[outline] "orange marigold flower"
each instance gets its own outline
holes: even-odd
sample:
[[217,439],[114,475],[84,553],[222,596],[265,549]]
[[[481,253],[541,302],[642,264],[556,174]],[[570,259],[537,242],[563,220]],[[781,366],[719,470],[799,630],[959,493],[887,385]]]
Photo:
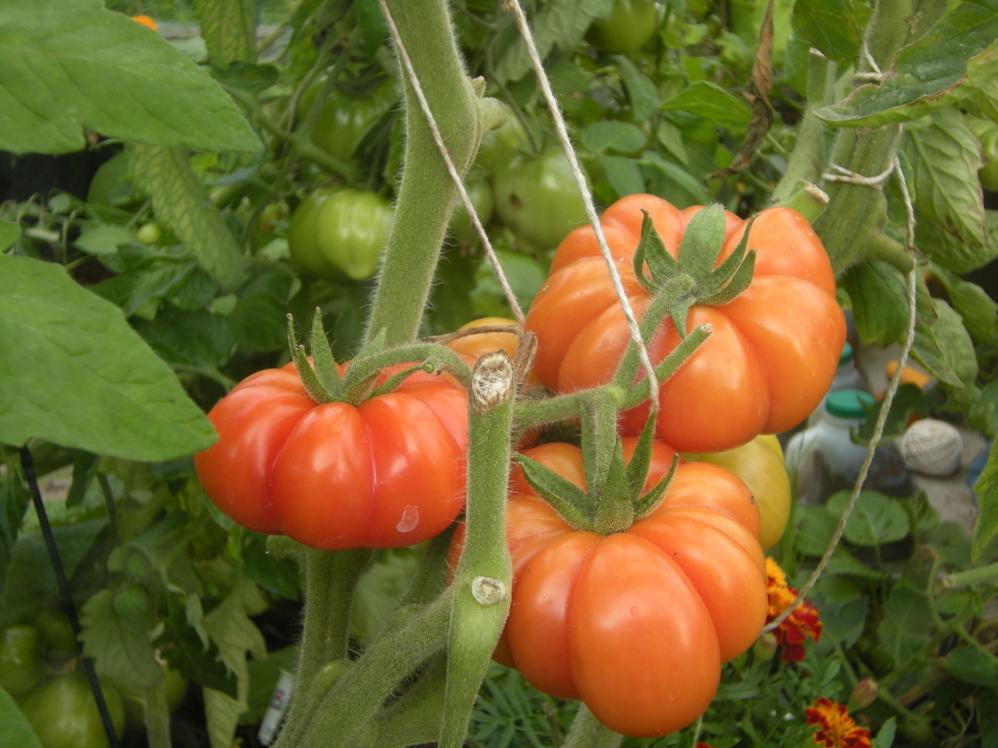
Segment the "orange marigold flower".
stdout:
[[821,696],[812,707],[807,708],[805,714],[807,723],[818,728],[813,737],[815,744],[827,748],[871,748],[871,736],[868,730],[858,726],[848,714],[846,706]]
[[[790,615],[780,623],[775,632],[779,644],[782,648],[782,660],[790,662],[800,662],[804,656],[804,642],[809,638],[816,642],[820,637],[823,626],[816,608],[806,600],[799,603]],[[783,571],[773,559],[766,557],[768,607],[767,622],[771,622],[793,603],[797,595],[797,590],[788,585]]]
[[158,27],[154,19],[147,15],[140,15],[131,16],[132,20],[154,31],[158,31]]

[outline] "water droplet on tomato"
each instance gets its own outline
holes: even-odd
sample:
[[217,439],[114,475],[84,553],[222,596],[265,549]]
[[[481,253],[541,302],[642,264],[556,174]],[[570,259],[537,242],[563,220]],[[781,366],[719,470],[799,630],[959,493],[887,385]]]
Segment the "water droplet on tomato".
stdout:
[[419,511],[417,507],[412,505],[406,505],[403,511],[400,519],[396,526],[396,530],[401,533],[405,533],[410,532],[418,526],[419,522]]

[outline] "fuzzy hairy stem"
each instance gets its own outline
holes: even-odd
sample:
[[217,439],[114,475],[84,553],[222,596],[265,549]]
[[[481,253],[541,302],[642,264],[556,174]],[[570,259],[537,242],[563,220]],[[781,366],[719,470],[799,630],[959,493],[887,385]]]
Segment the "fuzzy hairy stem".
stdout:
[[[911,270],[913,259],[903,246],[882,234],[886,220],[886,200],[880,185],[873,186],[846,182],[827,182],[823,185],[830,199],[828,207],[814,223],[815,230],[822,238],[836,274],[840,275],[852,265],[870,259],[888,262],[903,272]],[[838,133],[832,153],[831,163],[853,173],[869,177],[883,173],[892,164],[901,136],[901,125],[891,124],[875,128],[845,128]],[[906,42],[911,31],[913,18],[917,11],[913,0],[882,0],[877,5],[866,31],[866,45],[870,58],[883,70],[889,69],[898,51]],[[869,72],[872,66],[863,54],[858,69]]]
[[511,448],[512,402],[516,386],[512,361],[506,353],[497,351],[483,356],[475,367],[469,392],[469,425],[471,441],[468,469],[468,496],[465,514],[466,533],[463,550],[455,574],[447,653],[447,672],[443,715],[439,743],[442,748],[460,748],[463,744],[475,699],[508,615],[512,582],[512,564],[505,537],[505,512]]
[[[449,221],[456,199],[456,191],[408,80],[403,72],[406,133],[403,174],[394,216],[368,321],[368,334],[385,328],[387,345],[410,341],[416,337]],[[472,162],[480,137],[479,101],[466,74],[454,36],[446,5],[442,0],[390,0],[387,4],[450,154],[462,174]]]

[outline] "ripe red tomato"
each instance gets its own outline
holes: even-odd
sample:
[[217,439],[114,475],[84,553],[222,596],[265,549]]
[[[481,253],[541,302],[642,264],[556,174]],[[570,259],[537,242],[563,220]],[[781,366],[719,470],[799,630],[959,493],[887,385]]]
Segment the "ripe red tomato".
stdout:
[[[195,466],[206,493],[223,512],[253,531],[283,533],[304,544],[323,549],[408,546],[437,535],[456,517],[464,502],[467,431],[467,393],[448,377],[417,373],[410,376],[393,392],[369,399],[357,406],[339,402],[317,404],[305,391],[292,364],[280,369],[263,370],[245,379],[213,408],[208,416],[221,437],[211,448],[195,456]],[[401,368],[391,367],[380,374],[379,383]]]
[[[712,326],[712,334],[702,347],[660,390],[660,407],[656,435],[682,451],[716,451],[735,447],[762,433],[778,433],[798,424],[815,408],[831,383],[845,336],[844,317],[836,302],[834,276],[822,243],[800,213],[780,206],[762,211],[754,222],[748,247],[756,251],[754,276],[748,288],[730,303],[718,307],[692,306],[687,330],[706,322]],[[547,388],[567,393],[609,382],[629,341],[627,327],[590,226],[571,231],[557,248],[548,280],[535,298],[524,325],[539,338],[534,371]],[[667,250],[676,257],[686,225],[695,209],[681,210],[652,195],[630,195],[609,206],[600,220],[635,314],[642,315],[650,302],[649,293],[635,277],[631,264],[640,233],[642,210],[647,211]],[[680,341],[672,321],[664,321],[649,348],[653,361],[661,361]],[[734,251],[747,225],[729,214],[727,238],[718,263]],[[640,408],[623,415],[622,428],[626,434],[640,431],[647,408]]]
[[[514,569],[511,610],[494,658],[518,669],[538,689],[559,697],[582,699],[593,713],[610,729],[632,736],[665,735],[691,723],[707,708],[717,688],[721,663],[748,649],[765,623],[767,604],[764,559],[758,540],[759,515],[747,487],[733,475],[713,465],[698,463],[680,466],[662,505],[625,531],[606,535],[571,529],[549,505],[535,495],[518,470],[514,472],[507,510],[507,538]],[[581,450],[568,444],[542,444],[524,453],[580,486],[585,484]],[[673,450],[660,442],[654,448],[646,488],[657,482],[670,466]],[[452,551],[454,559],[463,541],[463,528],[459,528]],[[625,440],[625,456],[633,453],[635,439]]]

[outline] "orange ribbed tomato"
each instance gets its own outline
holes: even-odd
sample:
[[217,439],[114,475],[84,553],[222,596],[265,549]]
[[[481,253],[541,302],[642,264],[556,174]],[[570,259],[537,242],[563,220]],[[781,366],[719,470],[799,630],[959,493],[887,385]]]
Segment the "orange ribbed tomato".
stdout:
[[[410,376],[393,392],[372,398],[356,406],[341,402],[317,404],[306,392],[292,364],[283,368],[259,371],[241,382],[207,414],[220,436],[218,442],[193,458],[205,492],[222,511],[247,528],[265,533],[283,533],[308,546],[326,549],[409,546],[437,535],[451,523],[464,505],[467,437],[467,403],[465,390],[448,377],[417,373]],[[389,367],[378,376],[379,383],[404,367]]]
[[[762,433],[778,433],[798,424],[817,406],[832,380],[845,337],[844,315],[836,303],[834,275],[824,247],[803,216],[790,208],[775,207],[760,212],[753,224],[747,248],[756,250],[754,276],[748,288],[731,302],[718,307],[692,306],[688,319],[688,329],[707,322],[714,331],[700,349],[660,390],[661,409],[655,434],[681,451],[716,451],[735,447]],[[534,300],[524,325],[538,336],[534,371],[543,384],[554,391],[569,392],[609,382],[630,339],[625,321],[590,226],[570,231],[556,251],[549,278]],[[637,315],[642,315],[650,302],[649,292],[635,277],[631,262],[640,236],[642,210],[647,211],[668,252],[676,257],[686,225],[699,206],[682,210],[653,195],[631,195],[615,202],[600,219],[626,291]],[[674,324],[666,319],[649,347],[653,361],[660,361],[680,342]],[[734,252],[747,225],[728,213],[726,240],[718,262]],[[623,415],[622,428],[625,433],[639,433],[647,408],[640,408]]]
[[[700,463],[680,466],[662,505],[625,531],[606,535],[571,529],[548,504],[535,495],[518,470],[514,472],[507,509],[507,539],[513,562],[514,576],[510,614],[494,658],[518,669],[537,689],[559,697],[582,699],[597,718],[613,730],[632,736],[662,736],[692,723],[707,708],[717,689],[721,663],[745,651],[759,634],[767,613],[764,559],[758,540],[759,514],[748,490],[740,480],[717,466]],[[585,485],[581,451],[573,445],[552,443],[523,452],[579,486]],[[673,451],[663,444],[655,444],[646,489],[656,483],[670,467]],[[454,560],[463,541],[463,528],[459,528],[452,551]],[[635,439],[626,439],[625,456],[633,453]]]

